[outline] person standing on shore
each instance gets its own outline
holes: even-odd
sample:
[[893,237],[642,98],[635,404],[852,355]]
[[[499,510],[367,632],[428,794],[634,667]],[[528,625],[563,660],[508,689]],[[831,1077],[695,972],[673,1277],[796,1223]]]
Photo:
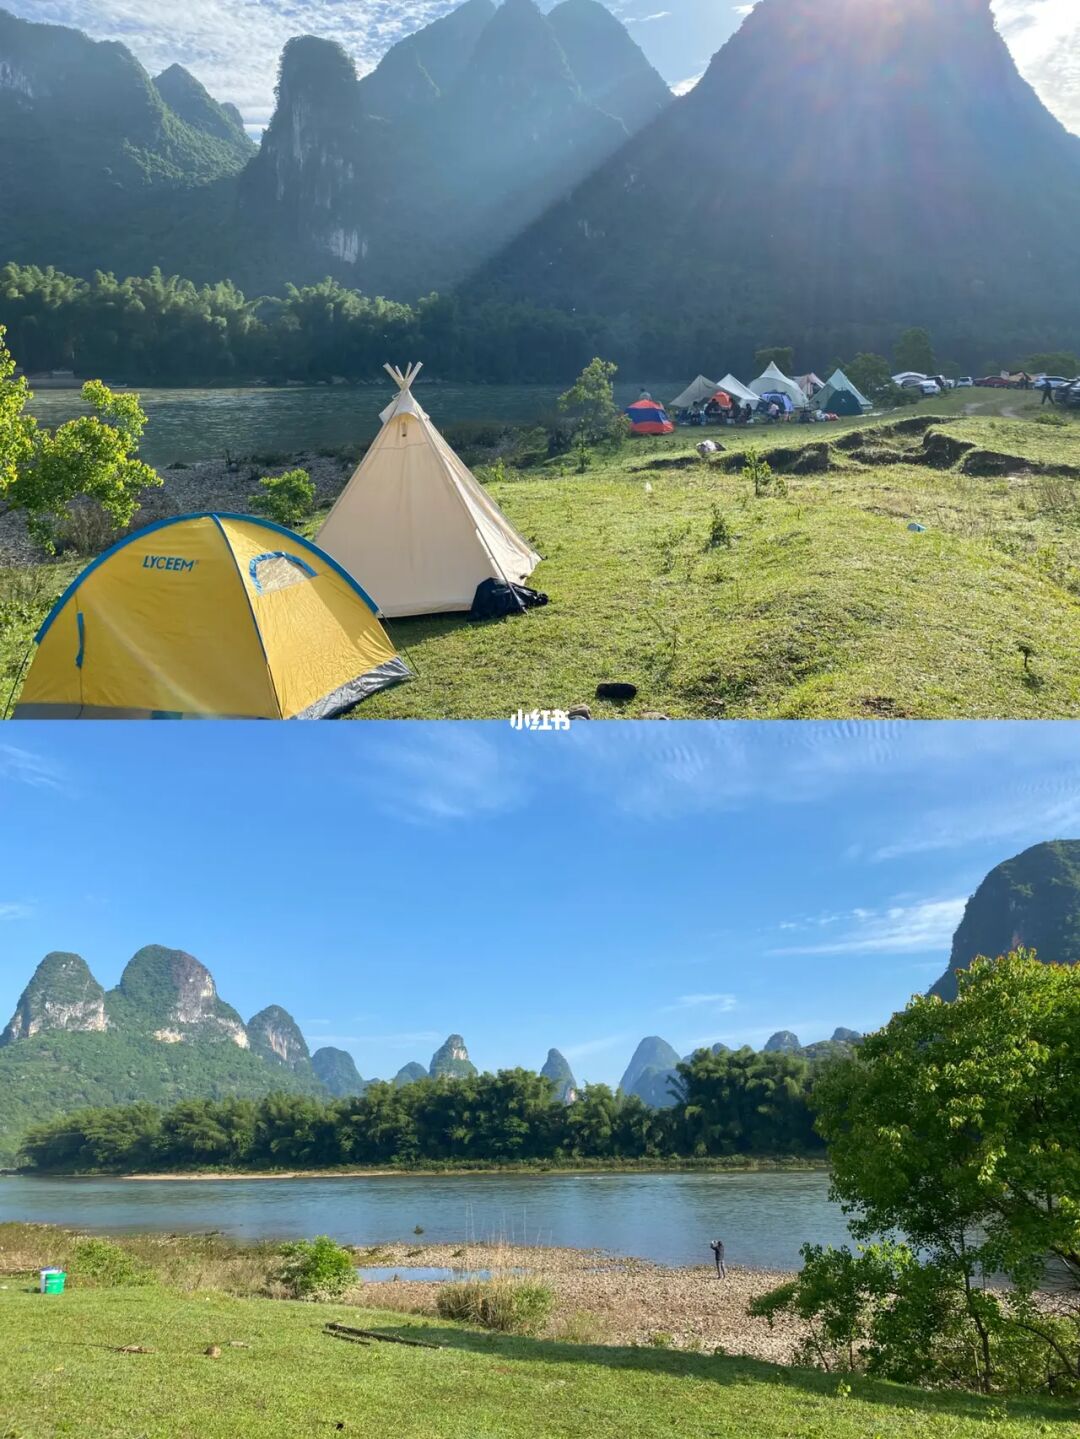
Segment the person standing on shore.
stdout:
[[717,1277],[726,1278],[726,1272],[724,1260],[725,1252],[725,1247],[723,1241],[718,1238],[712,1241],[710,1246],[714,1255]]

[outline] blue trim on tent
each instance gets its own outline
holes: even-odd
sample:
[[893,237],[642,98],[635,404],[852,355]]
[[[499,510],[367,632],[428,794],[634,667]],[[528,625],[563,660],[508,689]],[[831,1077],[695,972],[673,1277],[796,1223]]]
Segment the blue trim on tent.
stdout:
[[79,644],[75,662],[76,667],[81,669],[83,664],[85,645],[85,622],[83,612],[77,611],[76,615]]
[[240,583],[254,631],[258,640],[266,668],[269,686],[280,713],[280,701],[259,625],[238,561],[222,525],[220,517],[216,514],[211,514],[212,519],[222,537],[227,553],[232,560],[236,575]]
[[316,577],[317,572],[297,556],[281,550],[270,552],[265,552],[251,559],[249,563],[249,575],[258,593],[263,593],[262,586],[258,578],[257,569],[262,562],[273,559],[284,559],[301,570],[310,578]]
[[283,526],[259,517],[232,512],[195,512],[184,515],[164,518],[148,525],[117,541],[89,564],[69,585],[55,603],[35,635],[34,642],[40,644],[60,611],[94,570],[131,542],[151,533],[172,525],[205,518],[219,521],[225,519],[257,524],[304,547],[326,564],[346,582],[363,600],[374,615],[378,616],[378,608],[362,586],[332,557],[310,541]]

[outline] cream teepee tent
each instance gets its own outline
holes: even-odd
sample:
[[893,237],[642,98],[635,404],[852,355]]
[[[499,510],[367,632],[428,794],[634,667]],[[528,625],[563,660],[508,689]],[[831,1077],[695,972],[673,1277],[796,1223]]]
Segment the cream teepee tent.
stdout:
[[389,617],[470,610],[478,584],[490,578],[520,585],[541,559],[515,529],[439,433],[411,391],[421,365],[400,369],[384,366],[400,389],[394,401],[380,416],[382,428],[318,532],[318,544],[351,574],[364,575],[364,585],[382,614]]

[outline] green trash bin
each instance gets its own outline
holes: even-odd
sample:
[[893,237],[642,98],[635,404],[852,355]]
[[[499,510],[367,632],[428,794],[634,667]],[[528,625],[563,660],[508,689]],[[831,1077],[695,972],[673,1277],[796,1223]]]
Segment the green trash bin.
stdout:
[[40,1289],[42,1294],[62,1294],[65,1288],[66,1272],[57,1268],[48,1268],[40,1271]]

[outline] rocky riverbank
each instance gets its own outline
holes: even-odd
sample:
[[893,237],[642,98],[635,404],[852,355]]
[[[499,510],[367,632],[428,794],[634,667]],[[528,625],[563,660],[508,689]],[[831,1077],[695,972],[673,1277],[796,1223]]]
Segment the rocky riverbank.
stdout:
[[[524,1272],[548,1285],[557,1297],[551,1326],[554,1336],[594,1343],[651,1345],[705,1352],[722,1352],[789,1364],[805,1327],[786,1315],[773,1326],[746,1313],[749,1301],[794,1277],[787,1272],[729,1266],[726,1279],[719,1279],[712,1265],[673,1269],[644,1260],[615,1256],[599,1251],[483,1244],[457,1246],[389,1244],[357,1253],[360,1267],[438,1267],[498,1273]],[[355,1302],[398,1312],[435,1313],[436,1294],[444,1281],[364,1281]]]

